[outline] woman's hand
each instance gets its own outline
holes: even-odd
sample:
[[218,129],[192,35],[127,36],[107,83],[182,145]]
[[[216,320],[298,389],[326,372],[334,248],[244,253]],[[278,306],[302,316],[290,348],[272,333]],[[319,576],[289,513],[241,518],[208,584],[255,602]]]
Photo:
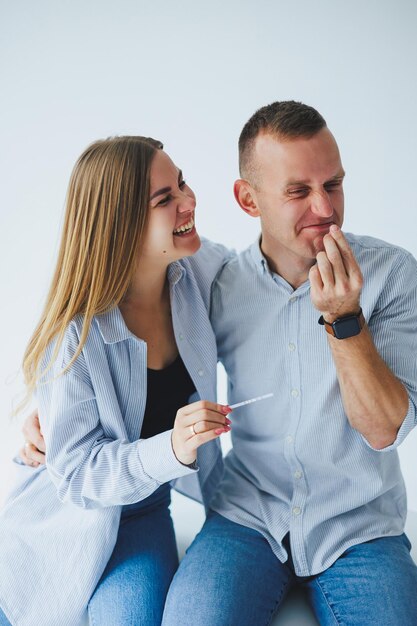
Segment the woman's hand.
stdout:
[[33,467],[37,467],[41,464],[45,464],[45,443],[41,432],[37,409],[35,409],[26,419],[23,425],[22,430],[25,441],[24,445],[19,452],[21,458],[25,464]]
[[222,434],[231,430],[231,422],[227,416],[232,410],[227,406],[203,400],[188,405],[178,410],[174,424],[172,436],[172,445],[175,456],[182,464],[189,465],[195,461],[197,448],[203,444],[218,437]]

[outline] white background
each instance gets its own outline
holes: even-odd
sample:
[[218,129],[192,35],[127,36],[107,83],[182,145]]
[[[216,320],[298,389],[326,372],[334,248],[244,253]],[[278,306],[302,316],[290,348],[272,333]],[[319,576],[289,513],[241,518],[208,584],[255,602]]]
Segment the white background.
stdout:
[[[400,245],[417,255],[416,217],[417,125],[416,114],[417,4],[414,0],[218,1],[90,1],[0,0],[1,115],[0,120],[0,274],[2,294],[1,318],[0,399],[2,434],[0,441],[0,496],[7,487],[10,456],[19,441],[16,419],[10,423],[11,408],[23,390],[19,370],[23,350],[39,315],[51,275],[56,252],[67,183],[74,161],[90,141],[115,134],[145,134],[161,139],[199,198],[197,220],[199,232],[240,250],[253,241],[260,225],[242,213],[233,200],[232,183],[237,174],[237,138],[243,125],[256,108],[278,99],[299,99],[320,109],[338,140],[346,172],[346,230],[373,235]],[[415,431],[402,446],[401,458],[408,488],[410,509],[417,510],[417,484],[415,463],[417,436]]]

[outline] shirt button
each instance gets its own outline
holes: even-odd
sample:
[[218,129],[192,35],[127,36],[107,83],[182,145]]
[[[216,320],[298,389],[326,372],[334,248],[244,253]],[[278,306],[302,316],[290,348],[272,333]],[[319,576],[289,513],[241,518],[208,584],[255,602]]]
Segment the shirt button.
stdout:
[[289,302],[292,304],[293,303],[297,300],[297,297],[295,296],[293,296],[289,298]]
[[293,437],[290,435],[289,434],[286,438],[286,442],[290,444],[293,442]]
[[184,338],[182,333],[179,334],[179,339],[182,340],[184,339],[182,338]]
[[198,369],[198,374],[201,378],[204,374],[204,370],[200,369],[199,371]]
[[296,347],[294,343],[290,343],[289,342],[288,347],[290,351],[295,351]]
[[292,389],[291,391],[291,395],[293,398],[297,398],[299,395],[299,391],[296,389]]
[[301,514],[301,508],[299,507],[293,507],[293,510],[292,508],[293,515],[297,516]]
[[303,474],[302,473],[302,472],[298,470],[294,473],[294,477],[297,479],[301,479]]

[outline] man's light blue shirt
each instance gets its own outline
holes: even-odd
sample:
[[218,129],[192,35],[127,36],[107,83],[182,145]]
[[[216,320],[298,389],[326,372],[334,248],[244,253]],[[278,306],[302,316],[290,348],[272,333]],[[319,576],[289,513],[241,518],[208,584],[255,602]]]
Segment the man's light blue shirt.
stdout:
[[270,270],[257,242],[225,266],[214,286],[211,317],[217,340],[219,355],[229,378],[229,403],[273,392],[273,398],[237,409],[231,415],[233,448],[225,460],[225,474],[211,507],[231,520],[258,530],[266,537],[277,557],[284,563],[288,556],[281,540],[289,532],[295,571],[300,577],[316,574],[328,568],[349,546],[386,535],[402,534],[407,510],[405,489],[396,448],[416,424],[417,384],[417,263],[410,253],[374,238],[346,235],[363,273],[364,281],[361,305],[379,354],[406,387],[409,397],[409,408],[395,442],[384,450],[375,450],[349,423],[343,407],[336,371],[325,330],[317,322],[320,314],[311,303],[309,281],[295,290],[281,277]]

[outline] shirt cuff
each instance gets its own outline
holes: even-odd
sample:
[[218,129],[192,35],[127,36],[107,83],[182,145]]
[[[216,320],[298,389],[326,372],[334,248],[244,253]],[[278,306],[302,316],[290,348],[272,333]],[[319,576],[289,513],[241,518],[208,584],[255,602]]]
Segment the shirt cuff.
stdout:
[[178,461],[173,451],[171,441],[172,429],[146,439],[139,440],[137,444],[137,449],[140,461],[145,472],[152,478],[160,483],[164,483],[180,477],[195,473],[197,469],[193,469],[186,465],[184,465]]
[[388,446],[381,449],[373,448],[363,435],[361,436],[367,445],[369,447],[376,452],[382,452],[382,453],[391,451],[397,448],[404,440],[414,427],[416,424],[416,410],[413,402],[409,397],[409,402],[408,411],[405,417],[397,434],[396,438],[393,443]]

